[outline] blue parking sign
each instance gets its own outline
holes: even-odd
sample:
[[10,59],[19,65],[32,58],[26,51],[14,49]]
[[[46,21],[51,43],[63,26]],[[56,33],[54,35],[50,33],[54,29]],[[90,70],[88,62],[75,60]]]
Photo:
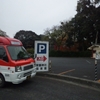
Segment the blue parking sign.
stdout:
[[34,56],[35,60],[36,70],[38,72],[44,72],[45,70],[45,72],[48,71],[49,71],[49,42],[47,41],[35,41],[35,47]]
[[37,53],[40,54],[46,54],[46,51],[47,47],[45,46],[48,46],[44,43],[38,43],[37,46]]

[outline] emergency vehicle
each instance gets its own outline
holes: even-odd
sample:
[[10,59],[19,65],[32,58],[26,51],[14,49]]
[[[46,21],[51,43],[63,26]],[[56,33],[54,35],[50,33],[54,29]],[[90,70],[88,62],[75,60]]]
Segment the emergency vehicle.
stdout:
[[12,82],[14,84],[18,84],[22,82],[27,79],[29,79],[36,75],[35,59],[34,61],[34,59],[30,57],[25,48],[24,49],[22,42],[17,39],[6,37],[0,37],[0,87],[3,87],[4,86],[6,82]]

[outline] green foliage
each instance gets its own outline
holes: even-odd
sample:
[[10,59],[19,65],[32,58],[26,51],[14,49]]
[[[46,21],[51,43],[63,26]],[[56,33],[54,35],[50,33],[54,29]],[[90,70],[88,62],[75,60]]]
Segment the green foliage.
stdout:
[[[62,39],[66,36],[63,36],[61,29],[57,26],[55,26],[51,29],[47,29],[44,34],[45,34],[44,39],[46,42],[48,39],[49,42],[54,44],[58,46],[60,46],[62,42]],[[59,40],[60,38],[60,42]]]
[[36,40],[40,40],[40,38],[35,32],[29,31],[20,30],[20,31],[15,34],[14,38],[19,39],[23,44],[26,49],[29,48],[34,48],[34,41]]
[[[51,43],[49,44],[55,44],[55,43],[60,47],[62,45],[62,41],[67,34],[66,43],[65,42],[64,47],[65,45],[69,47],[70,47],[76,43],[76,41],[79,45],[79,51],[86,51],[89,46],[95,43],[96,37],[97,33],[98,34],[97,41],[98,39],[97,43],[100,43],[100,0],[78,0],[77,4],[77,8],[76,9],[77,13],[74,18],[73,18],[69,21],[65,21],[60,23],[62,24],[55,29],[53,26],[53,28],[48,30],[47,32],[46,30],[46,34],[48,34],[48,37],[51,37],[49,42]],[[61,35],[62,38],[60,40],[58,39]],[[65,33],[64,35],[61,33]],[[49,38],[48,39],[49,41]]]
[[33,48],[29,48],[27,49],[26,49],[29,54],[33,59],[34,57],[34,49]]
[[34,54],[34,49],[33,48],[30,48],[26,49],[29,54]]
[[65,51],[67,52],[57,51],[50,51],[49,56],[52,57],[92,57],[92,52],[90,51],[85,51],[75,52],[71,52]]

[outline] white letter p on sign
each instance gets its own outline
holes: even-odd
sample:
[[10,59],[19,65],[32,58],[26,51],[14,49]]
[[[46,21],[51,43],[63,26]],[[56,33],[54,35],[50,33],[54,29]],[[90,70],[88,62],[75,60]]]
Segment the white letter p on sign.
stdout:
[[43,45],[39,45],[39,52],[40,52],[45,49],[45,46]]

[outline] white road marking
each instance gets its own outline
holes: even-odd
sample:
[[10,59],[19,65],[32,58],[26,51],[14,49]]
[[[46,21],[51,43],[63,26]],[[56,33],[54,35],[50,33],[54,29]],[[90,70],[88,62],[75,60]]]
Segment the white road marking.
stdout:
[[85,61],[88,62],[90,65],[91,63],[91,62],[87,60]]

